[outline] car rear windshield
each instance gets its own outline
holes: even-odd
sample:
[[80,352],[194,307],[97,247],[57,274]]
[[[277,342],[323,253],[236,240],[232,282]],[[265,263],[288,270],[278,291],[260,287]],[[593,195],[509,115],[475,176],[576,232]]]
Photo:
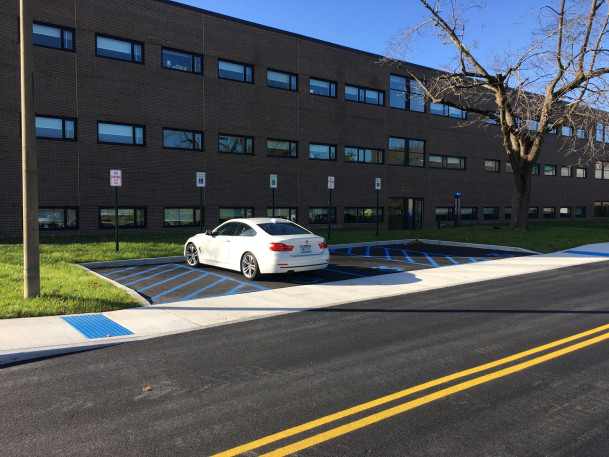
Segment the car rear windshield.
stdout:
[[311,234],[308,231],[292,223],[262,223],[258,224],[260,228],[270,235],[290,235]]

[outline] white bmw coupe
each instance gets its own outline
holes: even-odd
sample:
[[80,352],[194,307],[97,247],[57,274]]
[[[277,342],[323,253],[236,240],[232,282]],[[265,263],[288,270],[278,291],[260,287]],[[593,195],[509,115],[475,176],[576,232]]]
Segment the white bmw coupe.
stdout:
[[276,218],[249,218],[245,219],[232,219],[223,223],[213,230],[198,234],[188,239],[185,244],[184,253],[188,265],[194,267],[203,264],[241,271],[247,280],[255,280],[262,274],[308,271],[326,268],[329,262],[329,253],[325,239],[288,220]]

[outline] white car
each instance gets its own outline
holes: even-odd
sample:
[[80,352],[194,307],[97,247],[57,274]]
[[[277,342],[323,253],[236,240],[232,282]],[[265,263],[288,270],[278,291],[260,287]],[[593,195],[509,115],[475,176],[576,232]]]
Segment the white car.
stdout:
[[326,268],[329,262],[329,253],[325,239],[288,220],[276,218],[249,218],[245,219],[232,219],[223,223],[213,230],[198,234],[188,239],[185,244],[184,253],[187,263],[193,267],[203,264],[241,271],[248,280],[255,280],[262,274],[308,271]]

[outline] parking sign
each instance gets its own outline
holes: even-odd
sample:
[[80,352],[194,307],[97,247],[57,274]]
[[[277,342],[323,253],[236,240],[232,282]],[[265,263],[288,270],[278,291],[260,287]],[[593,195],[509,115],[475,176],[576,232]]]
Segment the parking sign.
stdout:
[[197,187],[205,187],[206,185],[206,173],[204,172],[196,172],[196,178],[197,184],[196,182]]
[[122,185],[122,171],[120,170],[110,170],[110,186],[113,187],[121,187]]
[[275,189],[278,187],[278,183],[277,176],[276,174],[271,174],[270,177],[270,187],[271,189]]
[[334,176],[328,176],[328,189],[334,189],[335,184],[335,180]]

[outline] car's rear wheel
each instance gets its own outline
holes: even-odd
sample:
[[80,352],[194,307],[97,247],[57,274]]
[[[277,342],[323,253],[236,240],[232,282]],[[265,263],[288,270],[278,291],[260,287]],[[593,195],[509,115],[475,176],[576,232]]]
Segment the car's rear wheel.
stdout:
[[255,280],[259,278],[260,274],[258,263],[254,255],[250,252],[246,252],[243,256],[241,262],[241,270],[246,279],[251,280]]
[[186,247],[185,254],[188,265],[192,267],[196,267],[200,265],[197,248],[196,247],[193,243],[189,243]]

